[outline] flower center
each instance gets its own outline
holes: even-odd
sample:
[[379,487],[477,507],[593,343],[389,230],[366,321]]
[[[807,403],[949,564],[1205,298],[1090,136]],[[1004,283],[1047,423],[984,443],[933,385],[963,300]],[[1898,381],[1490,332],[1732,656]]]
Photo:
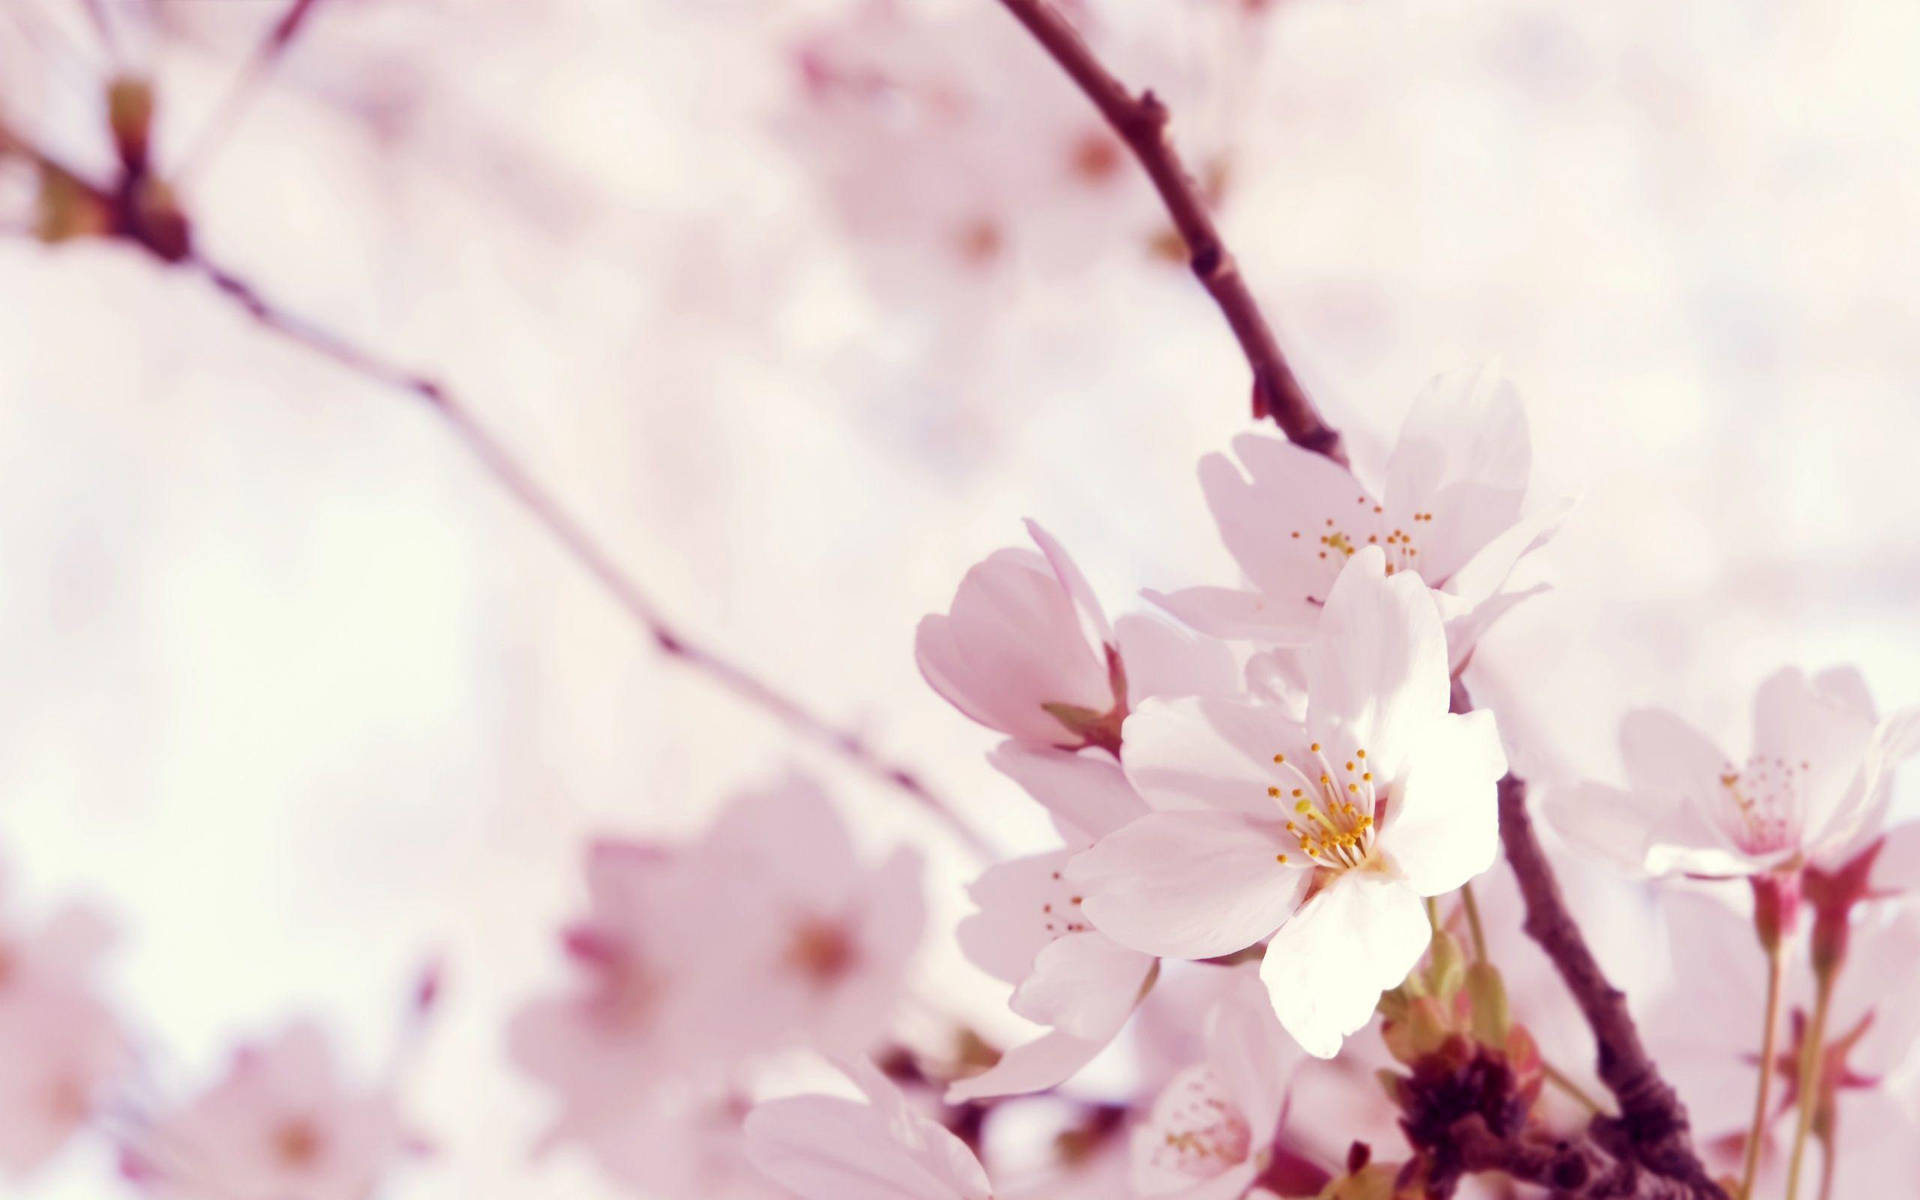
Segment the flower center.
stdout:
[[[1329,760],[1320,742],[1313,742],[1304,768],[1279,752],[1272,757],[1291,786],[1270,786],[1267,793],[1291,815],[1284,828],[1302,854],[1320,866],[1341,871],[1364,865],[1373,857],[1378,795],[1365,748],[1355,748],[1351,756],[1338,766]],[[1275,856],[1282,864],[1290,861],[1288,853]]]
[[[1402,570],[1417,572],[1419,551],[1414,540],[1414,533],[1434,519],[1431,512],[1414,512],[1406,526],[1388,526],[1383,506],[1362,493],[1356,498],[1361,518],[1358,522],[1348,522],[1335,517],[1326,517],[1322,528],[1314,532],[1319,545],[1318,557],[1336,568],[1368,545],[1377,545],[1384,551],[1388,576]],[[1303,541],[1308,530],[1290,530],[1291,539]],[[1323,603],[1325,597],[1311,598]]]
[[1161,1137],[1150,1153],[1154,1167],[1195,1180],[1211,1179],[1248,1160],[1252,1147],[1252,1131],[1244,1115],[1226,1097],[1224,1088],[1209,1069],[1185,1082],[1175,1108],[1163,1120]]
[[277,1128],[273,1138],[274,1152],[279,1161],[288,1168],[301,1169],[312,1165],[320,1155],[323,1142],[322,1136],[313,1123],[303,1118],[293,1118]]
[[1728,804],[1721,808],[1723,831],[1742,851],[1751,854],[1769,853],[1794,845],[1805,808],[1803,790],[1809,764],[1804,760],[1795,765],[1783,759],[1752,755],[1740,771],[1730,767],[1718,777]]
[[825,988],[844,978],[857,963],[860,952],[854,937],[842,922],[809,917],[795,926],[786,956],[786,963],[816,987]]

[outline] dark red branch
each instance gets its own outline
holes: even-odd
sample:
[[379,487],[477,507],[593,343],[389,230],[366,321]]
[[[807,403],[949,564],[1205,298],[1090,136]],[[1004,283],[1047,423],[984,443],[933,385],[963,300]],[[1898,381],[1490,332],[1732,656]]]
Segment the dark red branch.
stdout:
[[1515,1180],[1546,1188],[1556,1200],[1699,1200],[1706,1195],[1719,1196],[1718,1189],[1704,1193],[1693,1185],[1658,1174],[1631,1158],[1612,1155],[1593,1138],[1561,1138],[1539,1133],[1504,1139],[1492,1133],[1478,1116],[1459,1122],[1452,1131],[1450,1148],[1467,1172],[1500,1172]]
[[1693,1150],[1685,1106],[1648,1054],[1628,1008],[1625,994],[1609,982],[1567,907],[1559,885],[1531,826],[1524,781],[1510,774],[1499,783],[1500,836],[1526,906],[1525,931],[1546,953],[1571,991],[1596,1039],[1598,1074],[1618,1101],[1620,1116],[1595,1118],[1593,1136],[1615,1154],[1635,1161],[1687,1189],[1674,1195],[1717,1199],[1723,1196]]
[[1254,416],[1271,417],[1294,443],[1345,465],[1347,460],[1339,433],[1326,423],[1296,378],[1273,333],[1211,217],[1202,192],[1168,137],[1169,110],[1151,90],[1135,95],[1100,63],[1081,36],[1048,0],[1001,0],[1095,105],[1145,169],[1187,247],[1192,271],[1221,310],[1252,370]]
[[[1597,1049],[1597,1072],[1617,1101],[1621,1115],[1595,1117],[1588,1132],[1598,1146],[1621,1160],[1641,1165],[1683,1191],[1644,1193],[1649,1196],[1675,1195],[1693,1200],[1724,1200],[1725,1193],[1711,1178],[1693,1148],[1686,1108],[1673,1087],[1665,1081],[1643,1044],[1623,993],[1607,979],[1568,907],[1551,865],[1535,834],[1526,803],[1527,783],[1510,773],[1498,783],[1499,832],[1508,863],[1514,872],[1526,911],[1523,930],[1541,947],[1568,987],[1594,1035]],[[1451,706],[1455,712],[1470,712],[1473,704],[1463,684],[1455,679]]]

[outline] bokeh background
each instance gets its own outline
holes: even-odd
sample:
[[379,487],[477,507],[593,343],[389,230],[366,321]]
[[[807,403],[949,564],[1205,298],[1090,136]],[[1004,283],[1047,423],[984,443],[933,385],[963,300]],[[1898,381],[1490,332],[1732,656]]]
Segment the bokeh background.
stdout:
[[[959,722],[915,675],[911,627],[1030,515],[1064,539],[1115,609],[1141,588],[1230,578],[1193,480],[1195,460],[1247,426],[1245,367],[1206,297],[1168,260],[1145,181],[1082,145],[1082,102],[990,0],[501,0],[338,0],[324,4],[214,142],[195,143],[282,5],[261,0],[101,0],[117,41],[108,46],[77,0],[0,0],[0,114],[79,166],[108,169],[103,82],[123,70],[156,82],[158,161],[190,165],[177,185],[203,251],[302,316],[447,383],[610,545],[680,625],[925,773],[1010,849],[1042,839],[1040,817],[980,761],[992,735]],[[369,1075],[388,1062],[413,980],[439,961],[447,996],[404,1089],[437,1153],[396,1180],[395,1198],[614,1196],[582,1160],[528,1157],[547,1105],[501,1052],[506,1015],[560,974],[552,931],[579,906],[578,851],[589,834],[691,831],[729,790],[798,764],[829,780],[873,847],[911,838],[934,848],[929,985],[993,1011],[997,995],[947,944],[967,860],[920,814],[655,648],[492,484],[423,405],[270,334],[202,280],[104,238],[47,247],[27,235],[30,189],[9,169],[0,191],[0,858],[15,911],[84,897],[121,928],[109,975],[159,1090],[206,1077],[236,1039],[312,1013],[339,1032]],[[1377,461],[1417,388],[1434,372],[1498,355],[1531,404],[1540,495],[1580,502],[1544,558],[1558,589],[1512,615],[1477,662],[1543,776],[1614,775],[1613,728],[1627,706],[1669,704],[1741,746],[1752,683],[1778,664],[1857,661],[1885,707],[1920,701],[1920,234],[1920,9],[1871,1],[1131,0],[1098,9],[1100,47],[1125,77],[1165,89],[1180,137],[1217,185],[1221,223],[1303,379],[1366,464]],[[112,1153],[81,1144],[34,1183],[34,1198],[111,1195]],[[876,99],[856,83],[882,68],[905,92]],[[926,96],[958,97],[951,126],[927,119]]]

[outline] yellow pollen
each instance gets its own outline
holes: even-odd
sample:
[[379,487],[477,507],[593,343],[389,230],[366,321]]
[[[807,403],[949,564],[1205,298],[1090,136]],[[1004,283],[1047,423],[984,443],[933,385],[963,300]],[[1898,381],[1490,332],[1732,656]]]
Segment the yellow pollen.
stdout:
[[1367,752],[1363,749],[1356,750],[1356,758],[1364,759],[1367,756]]
[[1350,782],[1347,786],[1349,792],[1357,793],[1358,789],[1357,783]]
[[1301,797],[1304,793],[1303,789],[1295,788],[1290,794],[1294,797]]
[[1310,752],[1318,753],[1321,749],[1321,743],[1315,742],[1310,745]]
[[1284,853],[1276,854],[1276,861],[1283,864],[1288,863],[1288,856]]
[[1373,779],[1371,772],[1366,772],[1362,774],[1362,781],[1370,781]]
[[1275,786],[1270,786],[1267,790],[1268,796],[1276,798],[1280,796],[1280,789]]
[[1349,772],[1355,771],[1355,763],[1349,760],[1345,765],[1345,769]]

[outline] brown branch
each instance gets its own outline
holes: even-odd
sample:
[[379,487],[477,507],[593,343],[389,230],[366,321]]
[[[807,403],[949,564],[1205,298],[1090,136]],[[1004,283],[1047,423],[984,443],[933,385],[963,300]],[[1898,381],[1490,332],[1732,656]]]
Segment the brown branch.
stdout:
[[1071,24],[1046,0],[1001,0],[1006,9],[1031,33],[1092,102],[1145,169],[1187,247],[1191,269],[1223,313],[1252,370],[1254,417],[1271,417],[1294,443],[1346,466],[1347,460],[1339,433],[1326,423],[1290,368],[1269,325],[1211,217],[1201,191],[1168,137],[1169,111],[1151,90],[1135,95],[1102,64]]
[[857,733],[833,725],[731,659],[688,638],[666,618],[636,581],[487,426],[441,382],[398,366],[277,308],[246,280],[207,261],[196,253],[180,264],[201,274],[263,327],[367,379],[414,396],[442,420],[479,467],[564,549],[667,656],[701,673],[749,703],[769,713],[805,737],[830,748],[865,773],[908,795],[981,858],[997,857],[990,843],[912,769],[881,756]]
[[[1566,903],[1555,874],[1535,834],[1526,804],[1526,782],[1509,772],[1498,784],[1499,831],[1506,858],[1515,876],[1526,909],[1523,931],[1542,948],[1571,992],[1596,1040],[1598,1073],[1619,1104],[1620,1116],[1596,1116],[1589,1131],[1602,1147],[1619,1158],[1633,1161],[1686,1189],[1677,1195],[1707,1200],[1724,1200],[1725,1193],[1707,1172],[1693,1148],[1686,1108],[1674,1088],[1665,1081],[1643,1044],[1623,993],[1607,979]],[[1455,678],[1450,705],[1455,712],[1469,712],[1473,706],[1463,682]]]
[[1687,1189],[1678,1195],[1715,1199],[1724,1195],[1693,1151],[1685,1105],[1648,1054],[1628,1007],[1625,994],[1608,981],[1568,908],[1555,876],[1535,835],[1526,807],[1526,782],[1510,774],[1499,783],[1500,836],[1526,906],[1525,932],[1543,949],[1571,991],[1596,1039],[1598,1074],[1617,1099],[1620,1116],[1595,1118],[1592,1127],[1595,1136],[1616,1154],[1633,1159]]
[[1610,1153],[1591,1137],[1563,1138],[1536,1132],[1509,1138],[1498,1137],[1488,1129],[1482,1117],[1475,1115],[1458,1122],[1451,1131],[1450,1149],[1466,1172],[1500,1172],[1515,1180],[1546,1188],[1556,1200],[1698,1200],[1704,1194],[1692,1185],[1660,1175],[1631,1158]]

